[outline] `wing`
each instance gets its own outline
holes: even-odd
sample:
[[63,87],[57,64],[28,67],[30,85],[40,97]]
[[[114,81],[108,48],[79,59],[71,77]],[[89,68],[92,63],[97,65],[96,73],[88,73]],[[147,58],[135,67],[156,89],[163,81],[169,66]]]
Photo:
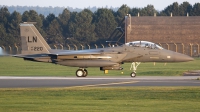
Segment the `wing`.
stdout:
[[102,52],[95,50],[80,50],[82,51],[77,51],[65,52],[61,52],[53,54],[50,54],[48,55],[54,59],[64,60],[69,59],[107,59],[112,58],[112,57],[104,55],[104,52]]

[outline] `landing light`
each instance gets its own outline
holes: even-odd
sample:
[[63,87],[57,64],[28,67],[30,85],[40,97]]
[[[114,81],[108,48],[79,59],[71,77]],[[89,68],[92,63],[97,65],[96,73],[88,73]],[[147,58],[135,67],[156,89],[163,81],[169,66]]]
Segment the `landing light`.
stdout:
[[167,56],[167,58],[171,58],[171,56]]

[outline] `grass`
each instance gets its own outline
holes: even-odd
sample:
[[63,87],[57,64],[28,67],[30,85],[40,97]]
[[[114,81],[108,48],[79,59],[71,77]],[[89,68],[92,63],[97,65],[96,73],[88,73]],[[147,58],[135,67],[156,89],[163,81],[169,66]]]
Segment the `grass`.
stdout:
[[72,111],[76,112],[80,111],[82,112],[86,112],[93,111],[91,112],[107,111],[111,112],[118,111],[128,112],[133,111],[158,112],[162,111],[163,112],[177,111],[192,112],[199,112],[200,106],[200,87],[133,87],[101,88],[102,87],[96,88],[89,88],[85,87],[83,88],[44,88],[36,89],[38,88],[32,89],[0,89],[0,111],[3,112],[16,111],[14,112],[21,111],[42,111],[40,112],[47,111],[68,111],[68,112]]
[[[82,87],[72,88],[31,88],[0,89],[0,112],[9,112],[13,111],[17,112],[28,111],[36,111],[40,112],[49,111],[49,112],[53,111],[63,112],[61,111],[76,112],[99,112],[106,111],[110,112],[119,111],[128,112],[132,111],[151,112],[170,112],[174,111],[195,112],[199,112],[200,98],[200,87]],[[0,76],[74,76],[75,72],[77,68],[63,66],[45,63],[39,63],[35,62],[23,61],[23,59],[10,57],[0,57]],[[139,66],[138,71],[138,75],[149,76],[166,76],[171,75],[175,76],[182,75],[183,71],[194,70],[198,70],[199,68],[200,59],[196,59],[195,61],[184,63],[168,63],[165,67],[163,63],[156,63],[155,67],[152,63],[143,63]],[[131,71],[129,70],[130,66],[130,62],[122,66],[126,69],[123,70],[124,74],[121,74],[121,71],[109,71],[109,74],[105,75],[102,71],[99,71],[99,68],[88,68],[89,74],[91,76],[128,76]]]
[[[70,67],[52,64],[50,63],[44,63],[25,61],[21,58],[7,57],[0,57],[0,76],[75,76],[75,73],[78,68],[76,67]],[[137,76],[179,76],[183,74],[183,72],[190,70],[196,70],[200,69],[199,64],[200,63],[200,59],[196,57],[195,61],[179,63],[167,63],[166,65],[163,63],[156,63],[155,67],[153,63],[141,63],[138,68],[137,71]],[[128,76],[131,72],[130,67],[131,63],[127,63],[122,65],[124,69],[122,71],[109,70],[109,74],[104,74],[104,72],[99,70],[99,68],[86,68],[89,72],[89,76]]]

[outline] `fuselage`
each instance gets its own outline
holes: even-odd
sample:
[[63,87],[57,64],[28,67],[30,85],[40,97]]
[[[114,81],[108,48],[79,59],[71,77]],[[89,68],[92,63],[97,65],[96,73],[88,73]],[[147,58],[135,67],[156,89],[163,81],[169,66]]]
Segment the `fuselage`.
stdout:
[[[133,45],[127,45],[105,48],[96,49],[82,50],[77,51],[71,50],[58,50],[60,51],[58,52],[63,54],[63,55],[56,56],[58,55],[41,54],[32,56],[36,58],[31,58],[32,60],[30,61],[49,62],[66,66],[81,67],[102,67],[118,65],[127,62],[178,62],[191,61],[194,59],[186,55],[172,51],[155,47],[131,46]],[[58,51],[54,50],[50,52],[56,54]],[[68,54],[66,55],[68,56],[64,55],[64,54]],[[29,58],[26,59],[29,60]]]

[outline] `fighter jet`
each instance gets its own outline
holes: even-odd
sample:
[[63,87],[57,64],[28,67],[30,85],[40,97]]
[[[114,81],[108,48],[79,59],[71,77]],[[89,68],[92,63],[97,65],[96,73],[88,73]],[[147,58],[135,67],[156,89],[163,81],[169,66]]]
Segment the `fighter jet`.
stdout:
[[[33,23],[21,23],[20,26],[20,31],[22,46],[22,53],[18,55],[14,55],[15,57],[19,57],[24,59],[25,60],[40,62],[44,62],[62,65],[65,66],[78,67],[78,69],[75,73],[77,77],[86,77],[88,74],[88,70],[87,72],[86,68],[91,67],[99,67],[101,71],[112,70],[120,70],[124,69],[120,66],[127,62],[133,62],[134,68],[138,67],[138,62],[183,62],[190,61],[194,60],[194,59],[186,55],[168,50],[167,50],[156,44],[151,42],[145,41],[137,41],[125,43],[124,45],[113,47],[95,49],[81,50],[61,50],[51,49],[50,47],[36,28]],[[131,78],[136,76],[136,69],[134,69],[134,71],[130,73]]]

